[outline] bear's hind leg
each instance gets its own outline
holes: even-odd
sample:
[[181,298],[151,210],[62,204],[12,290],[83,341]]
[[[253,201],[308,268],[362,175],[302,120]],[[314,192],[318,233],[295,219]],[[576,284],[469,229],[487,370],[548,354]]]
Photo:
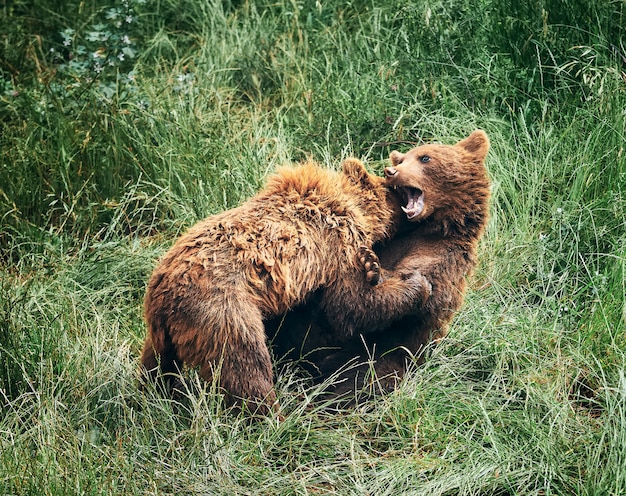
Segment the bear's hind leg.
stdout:
[[150,382],[155,383],[162,388],[164,393],[169,394],[180,388],[181,384],[179,376],[181,369],[181,364],[177,356],[174,348],[171,342],[166,343],[163,349],[157,352],[149,336],[145,341],[141,357],[141,378],[144,384]]
[[247,339],[231,334],[224,345],[219,357],[214,361],[204,363],[200,368],[200,376],[207,381],[212,381],[217,368],[219,372],[219,385],[227,394],[228,402],[239,406],[254,414],[267,414],[270,409],[276,409],[276,397],[274,389],[272,364],[270,354],[265,339],[264,328],[260,320],[257,325],[260,332],[246,334]]

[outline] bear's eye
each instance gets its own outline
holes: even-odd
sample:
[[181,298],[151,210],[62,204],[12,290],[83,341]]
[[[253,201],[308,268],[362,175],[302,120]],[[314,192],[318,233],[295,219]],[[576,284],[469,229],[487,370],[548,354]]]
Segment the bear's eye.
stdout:
[[427,155],[423,155],[419,157],[420,162],[424,163],[428,163],[431,159],[431,157]]

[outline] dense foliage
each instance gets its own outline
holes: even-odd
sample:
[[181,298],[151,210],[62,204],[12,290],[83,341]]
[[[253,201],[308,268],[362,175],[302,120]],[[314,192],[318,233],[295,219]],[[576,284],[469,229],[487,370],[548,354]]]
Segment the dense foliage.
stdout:
[[[18,0],[0,4],[0,429],[0,493],[7,494],[310,494],[624,494],[626,487],[626,6],[622,0],[494,0],[261,2],[214,0]],[[152,391],[139,392],[136,382],[137,359],[144,332],[140,309],[146,279],[158,257],[181,230],[205,216],[236,205],[255,192],[275,166],[310,156],[334,168],[346,154],[364,158],[379,171],[390,151],[430,140],[453,142],[479,127],[487,130],[493,144],[487,163],[493,182],[492,217],[466,303],[449,336],[394,394],[335,416],[311,401],[317,393],[288,369],[277,376],[285,418],[253,424],[224,411],[211,385],[200,385],[183,404],[171,403]]]

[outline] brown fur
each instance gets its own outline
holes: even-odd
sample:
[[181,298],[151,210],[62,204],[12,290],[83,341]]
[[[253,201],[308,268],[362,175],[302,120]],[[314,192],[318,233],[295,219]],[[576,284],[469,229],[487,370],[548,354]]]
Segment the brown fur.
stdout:
[[[398,284],[409,278],[421,282],[422,291],[417,291],[412,302],[397,298],[393,291],[371,291],[365,279],[357,272],[351,274],[353,284],[344,284],[345,291],[335,295],[333,300],[317,297],[289,313],[267,324],[279,357],[302,358],[311,372],[323,379],[334,373],[349,360],[358,357],[361,361],[374,357],[377,375],[388,389],[405,373],[408,358],[419,355],[425,345],[446,335],[450,321],[463,302],[466,285],[465,279],[477,263],[477,245],[487,222],[490,185],[484,163],[489,146],[485,132],[476,131],[455,145],[430,144],[418,147],[404,154],[391,152],[391,166],[384,169],[388,184],[399,191],[406,201],[408,216],[415,214],[411,220],[407,219],[401,232],[388,243],[377,248],[381,267],[381,286]],[[338,386],[336,393],[362,386],[367,374],[368,364],[347,370],[343,375],[344,383]],[[418,208],[419,202],[409,203],[404,187],[417,188],[423,192],[423,210]],[[344,333],[336,333],[336,328],[344,329]]]
[[[274,402],[272,366],[263,321],[286,312],[304,301],[307,296],[321,288],[321,301],[329,300],[328,307],[341,295],[349,291],[344,285],[353,283],[352,272],[364,280],[363,269],[357,263],[358,248],[387,238],[402,219],[396,197],[385,185],[385,180],[369,174],[358,160],[350,159],[343,164],[343,173],[332,172],[311,164],[283,169],[271,178],[263,191],[239,207],[208,218],[198,223],[179,239],[165,255],[151,276],[145,298],[145,318],[149,329],[141,359],[148,377],[179,372],[183,364],[198,368],[202,378],[211,381],[219,367],[220,384],[231,398],[250,400],[254,408]],[[397,299],[414,300],[413,280],[409,279],[398,285]]]

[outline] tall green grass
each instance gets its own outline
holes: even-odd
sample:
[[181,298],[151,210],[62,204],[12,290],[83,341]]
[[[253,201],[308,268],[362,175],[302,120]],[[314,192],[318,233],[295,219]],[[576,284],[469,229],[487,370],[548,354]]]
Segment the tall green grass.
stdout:
[[[626,161],[625,154],[626,62],[623,1],[478,2],[471,8],[464,1],[354,2],[139,1],[35,2],[6,3],[0,22],[0,494],[622,494],[625,490],[626,378]],[[487,162],[493,184],[491,218],[465,304],[446,338],[394,393],[338,413],[319,399],[319,391],[298,376],[293,367],[277,368],[277,388],[284,418],[269,417],[255,424],[226,410],[213,386],[192,376],[188,398],[177,403],[137,386],[138,355],[145,332],[140,309],[146,280],[155,262],[180,231],[202,217],[238,205],[257,190],[274,167],[310,156],[333,168],[348,154],[362,157],[379,172],[390,150],[432,140],[453,142],[479,126],[487,131],[493,144]]]

